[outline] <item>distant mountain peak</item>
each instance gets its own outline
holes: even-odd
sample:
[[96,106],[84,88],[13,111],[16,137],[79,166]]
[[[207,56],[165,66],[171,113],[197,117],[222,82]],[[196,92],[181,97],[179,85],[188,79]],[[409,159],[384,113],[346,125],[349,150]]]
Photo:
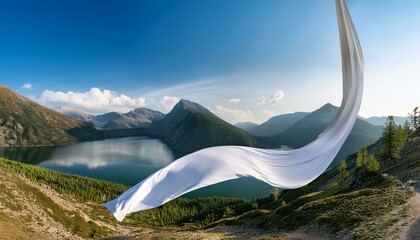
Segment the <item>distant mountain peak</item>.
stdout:
[[164,114],[158,111],[143,107],[138,107],[140,108],[136,108],[125,114],[129,114],[130,112],[139,113],[159,113],[157,114],[162,115]]
[[83,110],[67,107],[64,107],[60,106],[52,109],[54,110],[61,113],[65,115],[67,115],[63,113],[71,113],[71,112],[87,115],[92,115],[92,114],[87,112]]
[[175,106],[174,108],[177,107],[181,107],[186,110],[192,110],[204,108],[200,105],[191,101],[185,99],[181,99]]
[[187,119],[191,119],[191,115],[196,115],[197,113],[203,115],[207,118],[221,120],[220,118],[201,105],[185,99],[181,99],[165,117],[159,121],[153,122],[149,129],[150,132],[155,135],[159,135],[164,138],[172,134],[174,130],[178,127],[178,125]]
[[324,109],[322,110],[331,109],[337,109],[339,108],[335,106],[330,103],[327,103],[323,105],[319,110]]
[[241,129],[235,127],[224,121],[199,104],[190,101],[182,98],[164,118],[151,124],[147,129],[150,134],[156,136],[177,151],[185,153],[189,153],[206,147],[226,145],[256,146],[257,142],[254,138]]
[[163,113],[143,107],[137,108],[126,113],[113,112],[109,112],[104,114],[99,115],[95,115],[87,113],[81,110],[73,109],[65,107],[58,107],[60,108],[55,108],[55,110],[67,116],[81,120],[87,122],[91,122],[96,126],[100,128],[109,129],[126,129],[131,128],[146,127],[150,125],[152,121],[158,120],[162,119],[165,115]]
[[0,85],[0,91],[3,93],[12,93],[18,95],[17,92],[5,85]]
[[138,112],[147,110],[151,110],[150,109],[142,107],[137,107],[139,108],[135,108],[135,109],[131,111]]
[[191,112],[196,112],[204,114],[209,116],[219,118],[214,114],[212,113],[207,109],[199,104],[185,99],[181,99],[174,107],[170,113],[175,114],[181,112],[186,112],[184,111]]
[[326,122],[331,121],[336,115],[338,113],[339,107],[337,107],[331,104],[332,103],[327,103],[320,108],[314,111],[312,114],[316,116],[318,115],[323,117]]

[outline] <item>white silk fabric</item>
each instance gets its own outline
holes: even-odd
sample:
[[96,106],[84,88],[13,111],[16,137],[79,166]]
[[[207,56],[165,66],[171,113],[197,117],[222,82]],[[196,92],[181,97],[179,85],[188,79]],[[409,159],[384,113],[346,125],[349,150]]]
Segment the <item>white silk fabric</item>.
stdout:
[[344,0],[336,0],[336,6],[341,47],[343,82],[343,96],[341,106],[336,116],[329,126],[312,142],[301,148],[292,150],[271,150],[238,146],[224,146],[207,148],[182,157],[156,172],[124,193],[116,199],[109,201],[105,205],[118,221],[122,221],[127,214],[157,207],[186,193],[217,183],[243,177],[252,177],[282,189],[293,189],[306,185],[323,173],[335,157],[350,133],[356,120],[361,103],[363,87],[363,58],[361,48],[350,16]]

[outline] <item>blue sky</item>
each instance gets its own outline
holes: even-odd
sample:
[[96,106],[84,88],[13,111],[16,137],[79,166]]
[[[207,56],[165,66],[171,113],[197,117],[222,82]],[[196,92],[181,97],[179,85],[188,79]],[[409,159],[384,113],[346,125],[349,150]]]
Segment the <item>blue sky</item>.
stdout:
[[[200,103],[231,123],[242,121],[262,122],[274,115],[298,111],[312,111],[328,102],[339,105],[341,98],[341,66],[334,0],[187,0],[113,1],[109,0],[13,1],[0,0],[0,82],[49,107],[66,106],[82,109],[94,113],[102,113],[108,111],[126,111],[135,107],[143,106],[166,112],[182,97]],[[348,5],[358,32],[365,56],[365,90],[361,113],[365,117],[376,115],[405,115],[420,103],[420,2],[416,0],[348,0]]]

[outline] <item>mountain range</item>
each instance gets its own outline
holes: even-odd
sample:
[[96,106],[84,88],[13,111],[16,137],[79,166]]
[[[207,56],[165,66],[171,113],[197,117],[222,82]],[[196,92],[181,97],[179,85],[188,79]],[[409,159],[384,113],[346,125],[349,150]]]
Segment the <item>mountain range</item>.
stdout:
[[[268,148],[279,148],[285,145],[292,148],[299,148],[314,140],[328,125],[336,115],[338,108],[330,104],[325,105],[319,109],[311,113],[300,112],[276,116],[261,125],[252,127],[245,131],[226,122],[199,104],[184,99],[179,101],[169,113],[165,115],[159,112],[144,108],[138,108],[126,113],[112,112],[96,116],[79,110],[60,108],[56,110],[74,118],[70,118],[42,106],[20,95],[8,88],[2,87],[0,103],[1,108],[0,117],[2,121],[0,136],[2,146],[23,145],[60,145],[82,141],[100,139],[105,137],[146,136],[160,139],[173,149],[181,154],[190,153],[208,147],[226,145],[237,145]],[[336,158],[337,161],[357,151],[360,147],[369,145],[376,141],[381,136],[381,127],[373,125],[361,119],[358,119],[349,137]],[[105,130],[98,130],[93,124],[100,128]]]
[[149,126],[152,122],[161,119],[166,115],[160,112],[145,108],[137,108],[126,113],[111,112],[99,115],[95,115],[85,112],[81,110],[68,108],[59,107],[54,109],[64,115],[84,121],[93,123],[97,127],[103,129],[125,129],[145,127]]
[[275,116],[271,118],[267,121],[255,127],[248,130],[249,133],[255,136],[271,137],[275,137],[294,125],[294,124],[308,115],[310,113],[304,112],[295,112],[297,113],[293,113]]
[[252,129],[260,125],[257,124],[252,122],[239,122],[234,125],[234,126],[249,132]]
[[[338,112],[339,108],[329,104],[327,104],[319,109],[309,114],[278,135],[273,138],[273,142],[277,144],[284,145],[294,148],[299,148],[309,143],[317,138],[324,130],[334,118]],[[347,156],[355,152],[363,146],[369,146],[379,139],[382,133],[382,128],[379,126],[375,126],[358,118],[349,136],[335,159],[335,161],[331,166],[335,165]]]
[[[388,117],[387,116],[383,116],[379,117],[376,116],[367,118],[360,117],[361,119],[366,121],[372,124],[372,125],[383,126],[384,126],[386,122]],[[394,115],[394,120],[397,125],[402,125],[406,122],[404,121],[409,121],[409,117],[395,116]]]
[[[324,130],[334,118],[338,112],[339,108],[328,103],[323,106],[319,109],[311,113],[299,112],[281,115],[273,117],[260,125],[250,127],[252,124],[246,124],[247,130],[250,134],[255,136],[264,137],[264,145],[269,148],[278,148],[281,146],[287,146],[291,148],[300,148],[316,139]],[[364,146],[369,146],[379,139],[382,133],[382,128],[379,126],[375,126],[366,121],[361,118],[358,118],[349,136],[331,166],[332,167],[347,156],[353,153]],[[241,122],[237,127],[244,126]]]

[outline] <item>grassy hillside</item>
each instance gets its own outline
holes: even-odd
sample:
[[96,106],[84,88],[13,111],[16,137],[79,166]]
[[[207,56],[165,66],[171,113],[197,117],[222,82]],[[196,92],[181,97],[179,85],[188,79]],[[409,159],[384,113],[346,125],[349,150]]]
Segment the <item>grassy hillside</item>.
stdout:
[[[0,185],[4,185],[3,189],[11,188],[10,191],[3,191],[0,195],[0,219],[8,219],[8,212],[17,212],[13,215],[26,215],[27,210],[26,201],[30,206],[32,202],[39,208],[39,214],[44,215],[47,220],[43,219],[37,220],[35,215],[32,220],[41,222],[52,221],[64,226],[67,235],[76,235],[84,238],[91,237],[96,238],[119,233],[116,228],[146,227],[150,228],[163,227],[180,227],[186,224],[195,229],[226,217],[237,216],[252,209],[251,203],[241,199],[217,198],[206,198],[194,200],[180,198],[170,202],[159,208],[129,215],[125,221],[120,225],[113,217],[101,204],[118,196],[129,187],[118,184],[59,172],[3,159],[0,159],[0,175],[4,177],[0,179]],[[31,233],[37,232],[27,228],[28,222],[22,220],[11,218],[20,222],[21,227]],[[56,193],[55,197],[47,196],[41,191],[49,188]],[[61,205],[74,205],[71,211]],[[13,195],[17,191],[21,194]],[[25,198],[23,202],[19,198]]]
[[305,227],[310,229],[314,232],[322,232],[325,237],[333,239],[342,239],[345,235],[347,239],[376,239],[384,237],[389,231],[392,225],[408,216],[408,212],[410,207],[406,204],[409,198],[414,194],[411,189],[401,190],[396,190],[393,181],[385,182],[383,187],[379,188],[373,188],[359,189],[352,191],[347,191],[335,185],[320,191],[308,193],[296,199],[287,202],[280,198],[278,200],[262,206],[258,209],[236,218],[227,219],[223,221],[225,224],[256,225],[261,228],[268,229],[277,228],[291,230]]
[[0,146],[14,146],[55,145],[63,145],[82,141],[100,139],[104,137],[95,129],[92,124],[85,123],[75,119],[64,116],[54,111],[44,107],[20,95],[9,88],[4,86],[0,86]]
[[[387,173],[404,182],[410,179],[420,179],[420,137],[415,137],[407,142],[401,152],[401,158],[397,159],[386,159],[380,160],[381,167],[380,172],[383,173]],[[322,190],[333,185],[337,180],[339,176],[339,173],[336,168],[330,169],[332,170],[327,171],[305,187],[293,190],[286,190],[282,192],[282,198],[288,201],[298,198],[309,192],[314,192]],[[354,176],[356,169],[355,161],[356,163],[357,154],[352,154],[345,159],[347,164],[347,169],[354,178]],[[379,160],[382,146],[382,138],[375,143],[369,146],[368,148],[368,153],[376,156]],[[354,179],[353,178],[346,179],[348,184]]]
[[[311,238],[315,236],[336,239],[370,239],[387,237],[396,238],[403,236],[416,227],[415,222],[419,215],[420,199],[419,193],[415,194],[412,188],[402,188],[403,181],[410,179],[419,179],[420,137],[412,137],[403,149],[400,159],[382,160],[382,171],[394,174],[400,178],[389,176],[385,178],[380,175],[368,175],[364,179],[365,184],[352,188],[350,183],[356,178],[354,164],[355,156],[350,156],[347,160],[350,176],[343,187],[337,184],[338,174],[337,168],[326,172],[310,184],[299,189],[268,193],[266,198],[250,202],[239,199],[215,198],[208,198],[192,200],[180,198],[170,202],[161,207],[138,213],[131,214],[120,224],[101,204],[119,195],[129,187],[122,185],[58,172],[34,166],[0,159],[0,187],[6,191],[0,191],[0,236],[16,236],[20,239],[43,239],[48,235],[50,239],[63,238],[98,238],[109,237],[151,239],[229,239],[233,236],[239,239],[265,239],[298,238],[304,236]],[[381,149],[380,141],[368,148],[371,154],[377,154]]]
[[416,137],[414,138],[410,138],[407,143],[405,147],[401,150],[401,158],[397,159],[388,159],[383,161],[382,167],[382,171],[398,177],[400,179],[406,181],[410,179],[414,180],[416,179],[420,181],[420,137]]
[[[256,201],[258,208],[241,216],[222,220],[216,224],[226,224],[256,226],[266,229],[287,229],[287,231],[294,231],[302,229],[314,234],[321,233],[323,237],[335,239],[381,239],[386,237],[390,239],[401,238],[407,234],[413,239],[420,237],[414,230],[418,226],[420,210],[420,194],[414,192],[412,188],[420,190],[420,137],[412,136],[401,151],[401,158],[395,159],[384,159],[380,161],[382,173],[389,173],[388,177],[383,177],[379,174],[370,174],[364,175],[356,171],[355,165],[356,155],[349,156],[346,161],[350,175],[346,180],[344,186],[338,186],[337,181],[340,174],[336,168],[326,172],[306,186],[292,190],[284,190],[265,199],[260,199]],[[381,139],[378,142],[368,148],[369,154],[374,154],[379,158],[381,147]],[[352,187],[354,182],[362,178],[362,184]],[[407,187],[405,182],[411,179],[414,185]]]

